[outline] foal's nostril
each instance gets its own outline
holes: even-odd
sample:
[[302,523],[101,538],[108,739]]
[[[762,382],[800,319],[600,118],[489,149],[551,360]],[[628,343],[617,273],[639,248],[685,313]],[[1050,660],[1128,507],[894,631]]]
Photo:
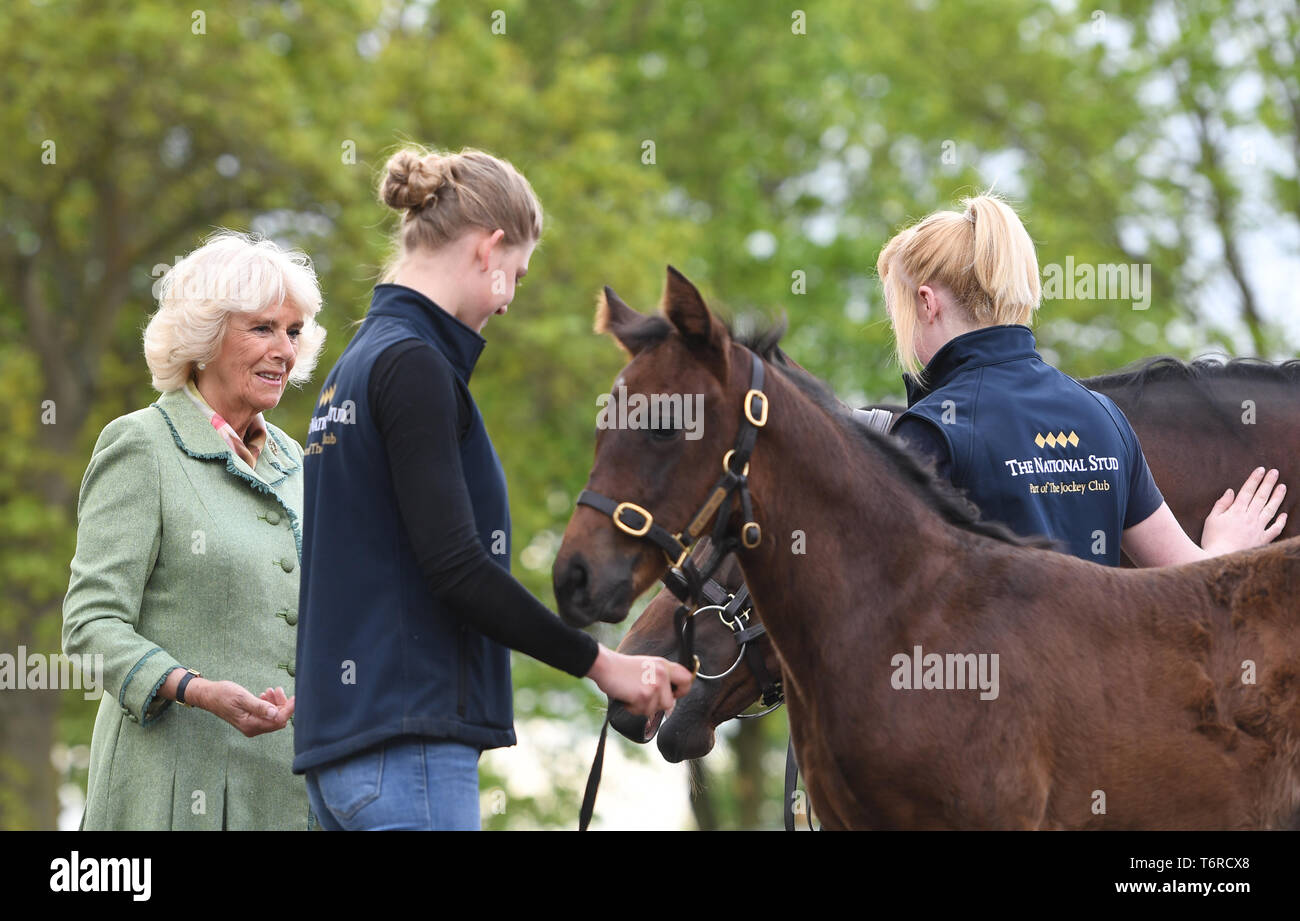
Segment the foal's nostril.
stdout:
[[571,586],[574,591],[585,591],[588,585],[589,579],[589,570],[585,559],[578,555],[573,561],[570,567],[570,574]]
[[574,556],[564,571],[561,581],[557,586],[557,596],[572,601],[580,601],[585,600],[589,583],[589,568],[584,558],[579,554]]

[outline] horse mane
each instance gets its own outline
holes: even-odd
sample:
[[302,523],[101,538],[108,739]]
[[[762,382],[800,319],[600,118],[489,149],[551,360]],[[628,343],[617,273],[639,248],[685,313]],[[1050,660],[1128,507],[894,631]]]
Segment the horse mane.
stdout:
[[[828,385],[793,362],[779,346],[788,326],[785,318],[763,323],[721,317],[732,341],[750,350],[772,365],[833,419],[851,440],[857,440],[881,456],[900,480],[912,488],[913,493],[948,523],[968,532],[991,538],[1009,545],[1061,551],[1065,548],[1058,540],[1041,536],[1021,536],[1002,523],[982,519],[979,508],[943,477],[936,474],[931,464],[921,461],[903,447],[900,439],[871,430],[854,420],[850,410],[836,398]],[[649,347],[667,339],[673,332],[672,324],[662,316],[648,317],[635,331],[638,347]],[[597,330],[604,325],[598,319]]]
[[732,320],[723,320],[733,341],[749,349],[775,367],[839,425],[846,435],[865,444],[884,458],[892,470],[932,510],[949,523],[961,529],[1015,546],[1062,550],[1061,542],[1042,536],[1021,536],[1002,523],[982,519],[979,508],[944,478],[936,474],[930,464],[924,463],[904,448],[898,438],[871,430],[855,421],[849,408],[837,399],[827,384],[792,362],[778,346],[787,329],[787,320],[783,317],[770,323],[750,326],[738,331]]
[[1300,358],[1274,363],[1261,358],[1244,357],[1225,360],[1221,357],[1209,356],[1187,361],[1171,356],[1157,356],[1138,361],[1120,370],[1080,380],[1083,385],[1093,390],[1129,389],[1135,403],[1139,401],[1147,385],[1171,382],[1187,382],[1208,401],[1214,402],[1213,386],[1222,382],[1269,382],[1287,384],[1300,384]]

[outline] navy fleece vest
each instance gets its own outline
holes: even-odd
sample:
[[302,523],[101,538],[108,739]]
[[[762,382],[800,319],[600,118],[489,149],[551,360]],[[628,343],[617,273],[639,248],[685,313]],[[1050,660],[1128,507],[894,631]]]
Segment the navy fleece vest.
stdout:
[[[453,740],[484,748],[515,744],[509,650],[467,627],[432,597],[410,546],[389,473],[386,449],[372,417],[368,396],[371,369],[378,356],[391,345],[412,338],[429,343],[451,364],[459,387],[465,387],[485,342],[479,335],[413,289],[388,284],[376,286],[368,316],[324,382],[305,448],[304,524],[296,670],[295,773],[301,773],[403,734]],[[510,525],[505,475],[477,409],[465,391],[473,415],[457,449],[473,505],[479,538],[493,559],[508,570]],[[437,460],[430,458],[431,475],[436,475]]]
[[986,519],[1001,521],[1021,535],[1044,535],[1062,540],[1073,555],[1102,564],[1119,565],[1122,531],[1152,514],[1162,502],[1131,426],[1115,404],[1044,362],[1036,351],[1033,334],[1026,326],[1006,325],[980,329],[953,338],[936,353],[925,370],[926,386],[906,376],[909,408],[895,423],[896,433],[907,419],[922,420],[947,448],[954,485],[966,491]]

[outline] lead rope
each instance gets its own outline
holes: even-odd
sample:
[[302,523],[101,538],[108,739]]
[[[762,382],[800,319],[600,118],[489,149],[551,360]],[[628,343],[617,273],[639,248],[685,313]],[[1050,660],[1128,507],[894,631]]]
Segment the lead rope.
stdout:
[[[603,762],[609,724],[608,710],[602,726],[596,752],[588,777],[580,810],[579,821],[579,831],[586,831],[593,816],[595,801],[603,769]],[[674,613],[674,620],[679,638],[679,650],[683,666],[691,670],[694,666],[694,636],[695,622],[694,617],[687,617],[689,610],[687,605],[681,603]],[[710,579],[708,588],[720,587]],[[712,593],[702,590],[701,595]]]
[[[783,809],[784,823],[785,830],[789,832],[796,831],[796,822],[793,801],[797,786],[799,771],[794,751],[792,736],[788,742],[784,789],[785,804]],[[809,831],[819,831],[813,825],[809,805],[806,800],[804,811]]]
[[793,797],[797,786],[798,770],[794,753],[792,737],[788,741],[784,786],[784,800],[783,815],[785,832],[795,832],[795,818],[793,808]]
[[594,810],[594,805],[603,767],[604,754],[609,724],[608,711],[600,733],[596,754],[588,778],[580,811],[579,824],[579,831],[586,831],[592,818]]

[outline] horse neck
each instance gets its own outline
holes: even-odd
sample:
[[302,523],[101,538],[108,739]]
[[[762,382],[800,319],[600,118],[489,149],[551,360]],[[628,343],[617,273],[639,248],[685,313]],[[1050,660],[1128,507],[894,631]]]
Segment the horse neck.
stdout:
[[741,567],[757,607],[796,683],[803,664],[824,663],[834,647],[863,649],[905,642],[909,612],[915,611],[942,575],[969,548],[969,536],[946,523],[893,469],[893,461],[842,426],[786,376],[770,365],[765,388],[771,405],[768,423],[760,432],[752,455],[751,490],[763,537],[760,547],[740,553]]

